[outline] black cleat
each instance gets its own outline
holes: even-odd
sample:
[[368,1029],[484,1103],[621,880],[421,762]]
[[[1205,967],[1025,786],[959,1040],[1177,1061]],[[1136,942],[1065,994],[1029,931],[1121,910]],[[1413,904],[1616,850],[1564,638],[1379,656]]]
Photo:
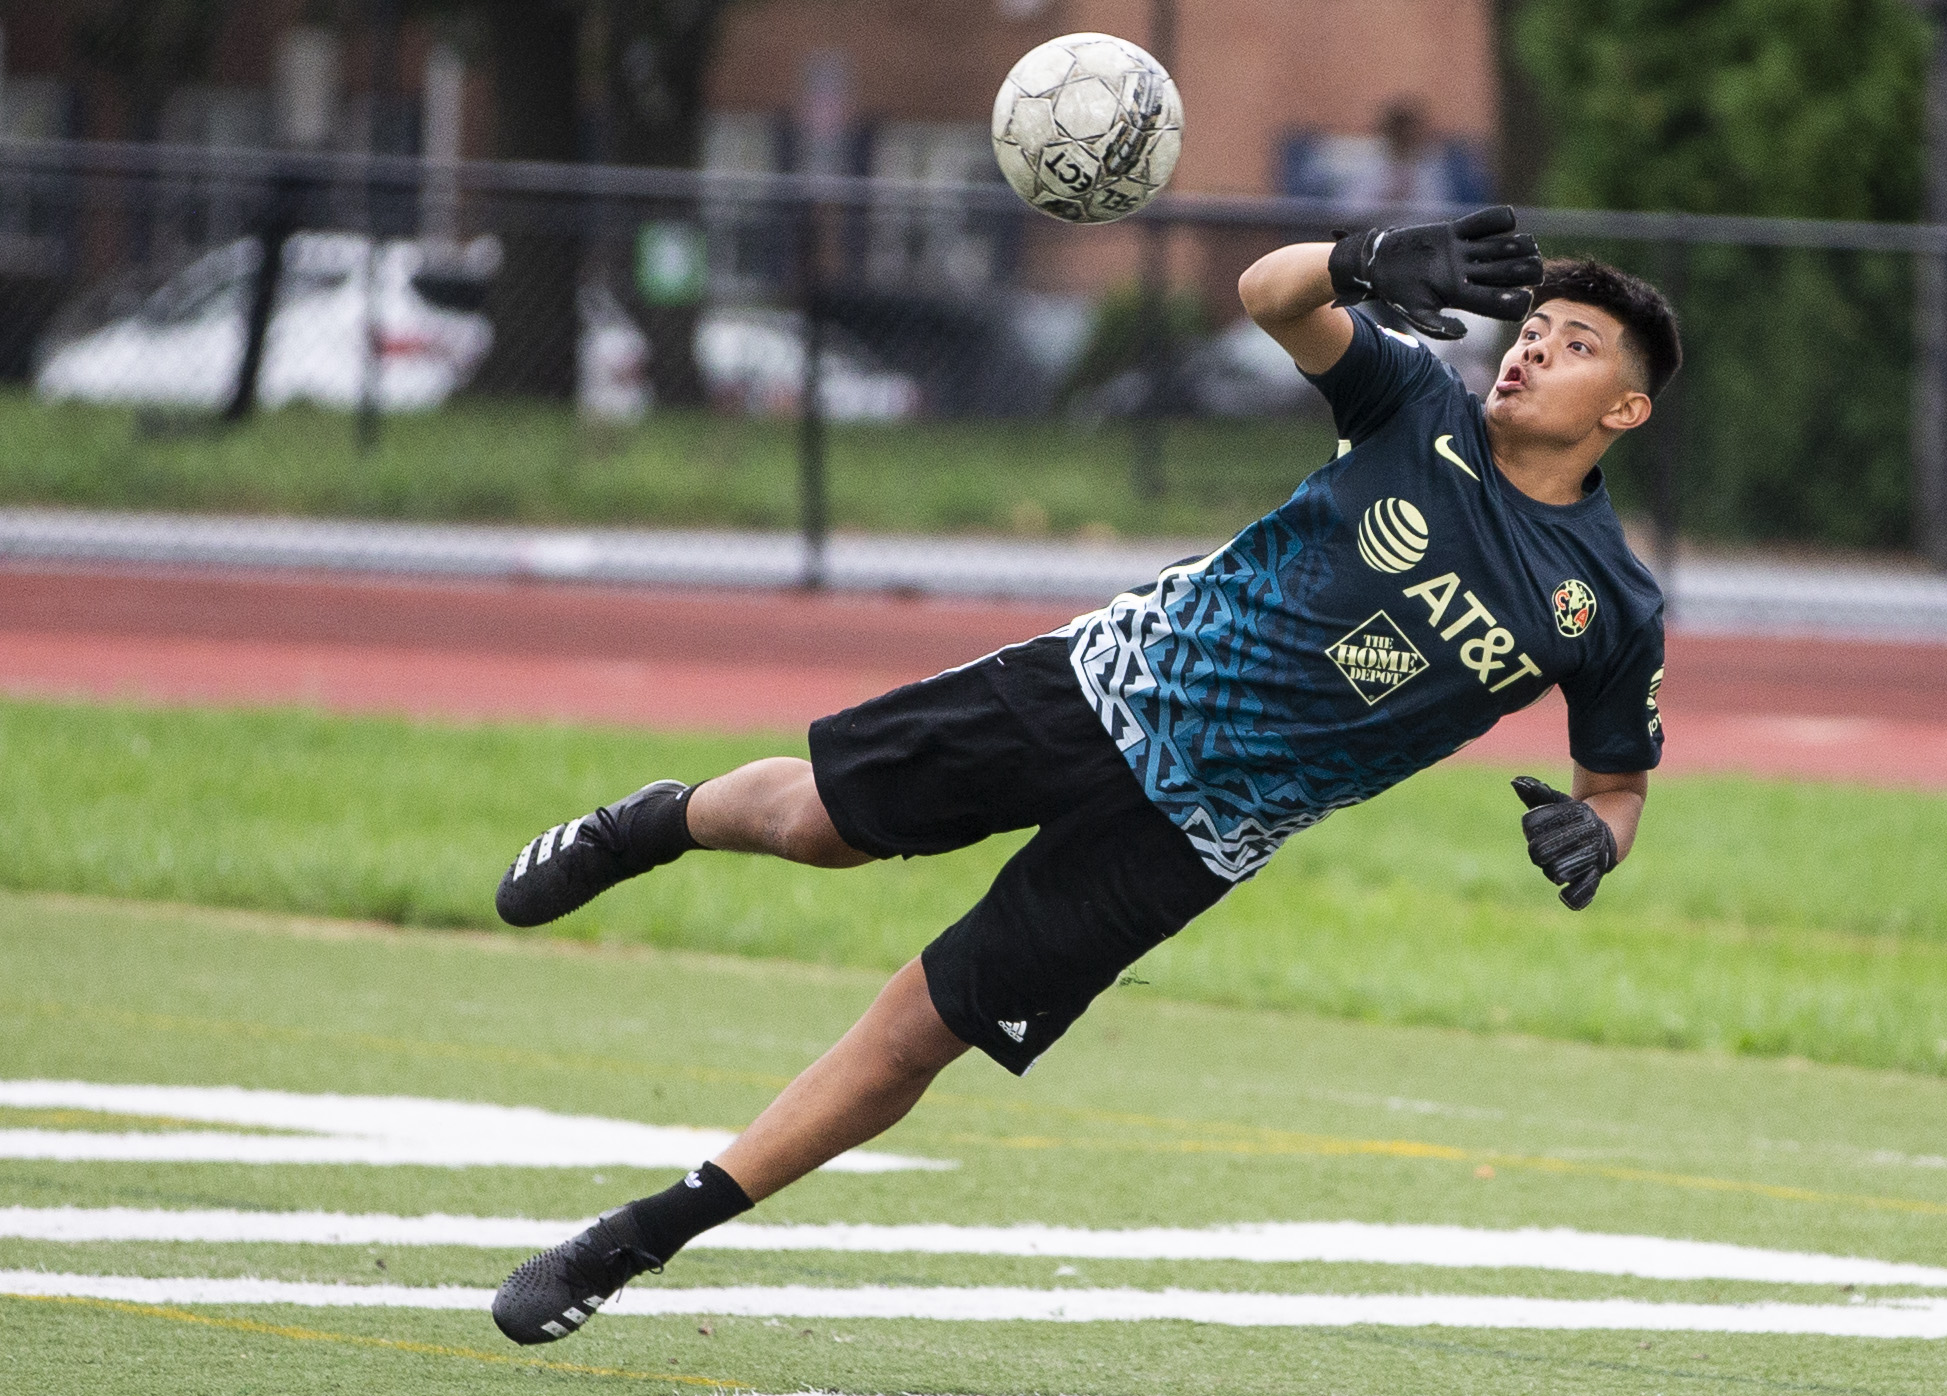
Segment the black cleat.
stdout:
[[654,782],[624,799],[540,834],[523,849],[502,879],[496,894],[496,911],[507,924],[522,928],[542,925],[569,914],[618,883],[667,862],[693,846],[683,820],[682,799],[690,788],[677,780]]
[[604,1213],[594,1224],[571,1239],[524,1262],[500,1286],[492,1307],[492,1317],[502,1333],[517,1344],[534,1345],[560,1340],[576,1331],[632,1278],[645,1271],[661,1272],[662,1261],[642,1248],[638,1228],[625,1206]]

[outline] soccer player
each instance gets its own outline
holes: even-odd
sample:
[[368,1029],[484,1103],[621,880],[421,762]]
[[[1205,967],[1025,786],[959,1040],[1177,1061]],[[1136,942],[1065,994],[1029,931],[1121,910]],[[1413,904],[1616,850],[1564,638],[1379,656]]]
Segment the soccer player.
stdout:
[[[635,1274],[660,1270],[685,1243],[902,1119],[945,1066],[975,1046],[1013,1073],[1025,1072],[1125,968],[1261,868],[1286,837],[1439,761],[1557,685],[1567,699],[1572,795],[1525,776],[1515,782],[1531,858],[1578,911],[1631,845],[1660,748],[1661,596],[1651,575],[1628,550],[1597,464],[1612,442],[1642,424],[1681,360],[1675,317],[1646,283],[1595,262],[1544,262],[1504,207],[1445,223],[1371,231],[1270,252],[1241,276],[1242,303],[1330,402],[1341,440],[1338,457],[1222,548],[1047,634],[813,723],[809,759],[763,759],[692,787],[664,780],[533,839],[504,876],[496,905],[507,922],[532,927],[569,913],[614,884],[699,849],[762,853],[830,869],[962,848],[999,831],[1038,827],[979,902],[896,974],[854,1028],[792,1083],[724,1152],[664,1192],[610,1210],[580,1235],[523,1263],[500,1288],[492,1312],[505,1335],[524,1344],[566,1337]],[[1343,307],[1369,299],[1390,306],[1429,337],[1458,337],[1457,308],[1520,323],[1485,404],[1421,345]]]

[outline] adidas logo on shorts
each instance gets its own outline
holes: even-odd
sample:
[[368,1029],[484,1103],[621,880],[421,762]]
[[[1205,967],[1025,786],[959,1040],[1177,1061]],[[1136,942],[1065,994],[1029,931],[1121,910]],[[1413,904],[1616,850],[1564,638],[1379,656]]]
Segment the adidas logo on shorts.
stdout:
[[1020,1021],[999,1021],[998,1026],[1005,1035],[1018,1044],[1024,1042],[1027,1030],[1027,1023],[1024,1019]]

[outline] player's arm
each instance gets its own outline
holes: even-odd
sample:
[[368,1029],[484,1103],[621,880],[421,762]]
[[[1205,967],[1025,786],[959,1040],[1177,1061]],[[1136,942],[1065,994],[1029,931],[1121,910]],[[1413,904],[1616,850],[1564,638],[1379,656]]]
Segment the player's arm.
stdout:
[[1616,845],[1615,862],[1620,863],[1630,853],[1646,801],[1649,779],[1649,772],[1607,773],[1591,771],[1577,763],[1573,768],[1572,797],[1592,807],[1610,829]]
[[1562,793],[1536,778],[1524,776],[1513,781],[1514,790],[1528,808],[1521,821],[1531,860],[1560,890],[1561,901],[1572,910],[1582,910],[1593,899],[1602,877],[1618,865],[1633,843],[1647,795],[1648,771],[1603,774],[1575,764],[1571,795]]
[[1263,256],[1243,273],[1238,286],[1240,300],[1253,321],[1283,347],[1303,372],[1316,376],[1326,372],[1337,363],[1351,343],[1354,328],[1348,311],[1332,305],[1336,295],[1328,269],[1333,243],[1304,243],[1285,246]]
[[1302,370],[1317,377],[1336,364],[1352,340],[1352,323],[1340,308],[1371,298],[1386,302],[1429,338],[1457,339],[1465,333],[1463,323],[1441,312],[1455,308],[1509,321],[1525,318],[1531,300],[1526,288],[1542,280],[1542,264],[1533,236],[1517,233],[1511,208],[1488,208],[1454,221],[1362,231],[1329,243],[1293,244],[1266,255],[1246,270],[1239,283],[1239,296],[1252,319],[1283,346]]

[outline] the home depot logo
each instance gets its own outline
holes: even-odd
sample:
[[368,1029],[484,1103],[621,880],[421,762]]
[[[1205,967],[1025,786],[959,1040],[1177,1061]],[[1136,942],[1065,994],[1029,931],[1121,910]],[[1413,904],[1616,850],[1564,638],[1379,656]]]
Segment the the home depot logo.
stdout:
[[1382,610],[1329,647],[1328,653],[1336,665],[1368,705],[1375,704],[1425,669],[1428,662],[1406,637],[1389,615]]

